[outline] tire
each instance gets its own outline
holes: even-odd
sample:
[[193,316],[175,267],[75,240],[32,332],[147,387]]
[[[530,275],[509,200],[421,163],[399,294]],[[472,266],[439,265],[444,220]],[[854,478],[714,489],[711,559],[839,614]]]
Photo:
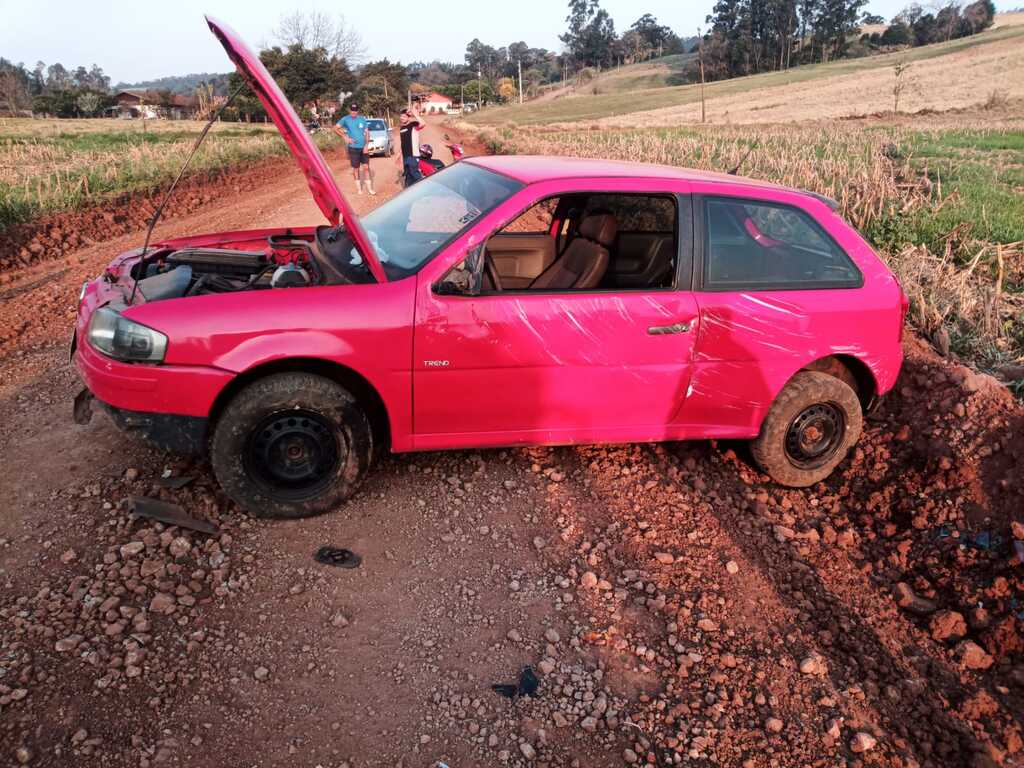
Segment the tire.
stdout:
[[800,371],[789,381],[772,405],[762,425],[759,436],[750,444],[755,463],[777,483],[791,487],[808,487],[826,478],[846,456],[849,450],[859,440],[863,423],[862,407],[856,393],[847,383],[831,375],[815,371]]
[[301,518],[332,511],[353,495],[369,470],[373,454],[373,433],[365,410],[348,390],[328,378],[308,373],[279,373],[259,379],[238,393],[227,405],[214,428],[210,451],[214,473],[226,494],[250,513],[259,517]]

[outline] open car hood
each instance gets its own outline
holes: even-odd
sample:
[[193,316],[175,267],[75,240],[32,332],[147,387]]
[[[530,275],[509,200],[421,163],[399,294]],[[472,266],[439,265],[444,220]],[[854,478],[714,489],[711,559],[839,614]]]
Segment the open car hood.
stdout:
[[332,225],[337,226],[340,221],[377,282],[386,282],[387,278],[370,240],[358,217],[342,195],[322,155],[288,100],[258,57],[232,29],[223,23],[207,16],[207,23],[226,51],[239,73],[260,100],[281,134],[305,177],[314,199]]

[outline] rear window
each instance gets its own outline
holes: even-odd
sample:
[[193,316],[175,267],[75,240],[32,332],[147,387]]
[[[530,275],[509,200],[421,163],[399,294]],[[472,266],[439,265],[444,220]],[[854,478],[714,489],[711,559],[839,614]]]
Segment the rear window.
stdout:
[[848,256],[810,215],[794,207],[762,201],[733,198],[706,198],[704,206],[704,287],[712,290],[841,288],[858,287],[863,283],[860,273]]

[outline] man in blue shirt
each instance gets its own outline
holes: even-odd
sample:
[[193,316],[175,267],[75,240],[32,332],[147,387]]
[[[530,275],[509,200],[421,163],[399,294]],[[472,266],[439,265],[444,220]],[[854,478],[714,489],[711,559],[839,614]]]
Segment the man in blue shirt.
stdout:
[[365,172],[367,188],[371,196],[376,194],[373,184],[373,176],[370,166],[367,150],[369,135],[367,119],[359,114],[359,107],[355,102],[349,105],[349,114],[339,120],[333,130],[346,141],[350,163],[357,188],[358,194],[363,194],[363,183],[362,172],[365,167]]

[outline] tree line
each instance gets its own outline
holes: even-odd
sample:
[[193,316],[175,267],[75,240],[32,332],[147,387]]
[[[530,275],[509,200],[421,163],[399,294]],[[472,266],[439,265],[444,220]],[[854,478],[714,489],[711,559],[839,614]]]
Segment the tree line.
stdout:
[[690,66],[689,79],[698,79],[701,65],[705,79],[714,80],[785,69],[803,64],[828,61],[853,55],[867,55],[873,47],[922,45],[977,33],[991,25],[995,10],[992,0],[979,0],[963,8],[955,2],[950,2],[935,13],[925,12],[920,5],[913,4],[896,16],[885,31],[857,36],[862,24],[883,24],[883,18],[861,12],[867,0],[718,0],[707,20],[710,29],[702,36],[699,47],[699,61]]
[[99,66],[94,64],[88,68],[81,66],[69,69],[58,63],[47,65],[40,60],[31,70],[21,63],[17,64],[0,57],[0,114],[18,115],[22,114],[41,113],[64,117],[92,116],[113,103],[110,92],[110,79]]

